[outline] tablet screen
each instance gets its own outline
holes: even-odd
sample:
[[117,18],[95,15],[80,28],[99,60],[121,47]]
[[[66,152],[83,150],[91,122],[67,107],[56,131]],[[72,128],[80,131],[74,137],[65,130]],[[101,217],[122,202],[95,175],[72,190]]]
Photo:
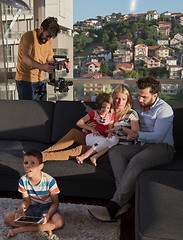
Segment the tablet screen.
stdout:
[[22,216],[14,221],[18,222],[31,223],[40,224],[38,223],[42,222],[43,218],[41,217],[36,217],[26,216]]

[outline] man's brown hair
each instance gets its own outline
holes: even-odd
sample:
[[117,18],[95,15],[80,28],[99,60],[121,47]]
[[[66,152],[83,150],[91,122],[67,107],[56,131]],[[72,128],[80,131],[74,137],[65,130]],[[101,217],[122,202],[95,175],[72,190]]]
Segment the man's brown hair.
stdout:
[[153,94],[157,93],[159,92],[159,88],[160,82],[158,81],[154,78],[150,76],[149,77],[145,77],[141,78],[136,82],[138,89],[141,89],[150,88],[150,93]]
[[60,25],[56,22],[58,22],[58,19],[54,17],[50,17],[46,18],[41,24],[41,27],[42,25],[44,31],[48,31],[48,33],[50,37],[55,38],[57,36],[61,29],[60,30]]

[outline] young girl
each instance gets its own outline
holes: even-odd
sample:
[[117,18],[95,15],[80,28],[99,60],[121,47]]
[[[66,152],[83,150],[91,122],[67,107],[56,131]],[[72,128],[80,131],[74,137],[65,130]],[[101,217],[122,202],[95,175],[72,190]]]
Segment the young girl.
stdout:
[[[77,156],[76,159],[79,164],[83,163],[83,161],[91,155],[94,154],[90,159],[94,166],[96,166],[96,162],[98,158],[108,151],[111,147],[117,144],[119,140],[118,136],[117,136],[112,133],[108,133],[105,131],[112,129],[114,121],[114,117],[112,113],[109,112],[111,108],[113,102],[112,97],[108,94],[106,93],[102,93],[97,96],[96,101],[96,110],[91,111],[77,122],[77,126],[86,130],[86,145],[91,146],[91,148],[86,152],[80,156]],[[86,124],[88,122],[91,124]]]

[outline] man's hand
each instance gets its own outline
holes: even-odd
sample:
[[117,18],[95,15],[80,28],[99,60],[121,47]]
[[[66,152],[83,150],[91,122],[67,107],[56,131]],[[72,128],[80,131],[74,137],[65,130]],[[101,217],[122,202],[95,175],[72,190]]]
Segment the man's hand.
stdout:
[[46,64],[42,64],[42,70],[50,74],[52,73],[55,67],[55,66],[48,63],[44,63]]
[[61,63],[63,68],[68,69],[69,71],[70,67],[70,61],[66,61]]
[[117,131],[121,129],[121,125],[117,125],[119,126],[115,126],[112,128],[105,131],[108,133]]
[[133,141],[138,138],[138,132],[134,131],[132,131],[128,133],[127,138],[128,141]]

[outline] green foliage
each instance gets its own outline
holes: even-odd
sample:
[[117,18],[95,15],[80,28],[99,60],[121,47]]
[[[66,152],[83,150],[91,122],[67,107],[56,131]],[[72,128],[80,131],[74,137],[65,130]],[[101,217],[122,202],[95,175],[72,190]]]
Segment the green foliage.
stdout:
[[92,44],[93,40],[92,38],[88,37],[83,34],[79,35],[76,35],[74,38],[74,49],[73,47],[74,51],[74,54],[78,52],[80,52],[85,49],[88,45]]
[[156,68],[148,69],[144,67],[136,67],[136,69],[131,71],[132,72],[125,72],[125,73],[124,77],[127,78],[139,78],[147,76],[151,76],[150,75],[156,78],[160,78],[164,79],[168,78],[169,74],[167,70],[166,71],[166,67]]
[[108,76],[109,72],[109,68],[107,62],[106,61],[102,61],[100,67],[100,71],[98,72],[102,73],[103,76]]

